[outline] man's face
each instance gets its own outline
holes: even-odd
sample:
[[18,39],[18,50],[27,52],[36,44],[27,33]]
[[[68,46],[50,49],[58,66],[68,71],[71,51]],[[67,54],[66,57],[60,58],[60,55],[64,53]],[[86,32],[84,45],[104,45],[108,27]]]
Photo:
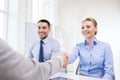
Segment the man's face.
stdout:
[[43,40],[44,39],[49,35],[50,29],[50,28],[46,22],[39,22],[38,25],[38,34],[41,40],[42,39]]

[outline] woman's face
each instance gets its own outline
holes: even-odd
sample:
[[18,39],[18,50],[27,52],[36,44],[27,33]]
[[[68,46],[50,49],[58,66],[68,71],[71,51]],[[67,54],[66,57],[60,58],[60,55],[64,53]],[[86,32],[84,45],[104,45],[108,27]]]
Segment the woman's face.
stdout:
[[94,38],[95,36],[96,31],[97,33],[97,27],[94,26],[93,22],[89,21],[86,21],[82,22],[82,28],[81,26],[82,34],[86,39]]

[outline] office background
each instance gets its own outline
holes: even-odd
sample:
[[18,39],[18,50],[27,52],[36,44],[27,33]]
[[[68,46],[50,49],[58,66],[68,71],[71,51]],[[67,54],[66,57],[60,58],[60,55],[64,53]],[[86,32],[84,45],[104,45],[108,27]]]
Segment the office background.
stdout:
[[[115,69],[115,73],[116,77],[120,77],[120,51],[119,47],[120,43],[120,36],[119,38],[120,31],[119,33],[120,25],[120,0],[0,0],[0,37],[10,44],[13,48],[21,53],[21,55],[25,55],[26,43],[26,24],[28,23],[32,24],[31,23],[35,24],[39,19],[44,18],[48,19],[51,22],[52,26],[52,30],[51,35],[55,38],[60,41],[62,51],[63,50],[67,50],[65,51],[71,52],[76,43],[83,41],[84,39],[81,34],[80,27],[81,29],[81,22],[84,18],[89,17],[93,17],[97,20],[98,24],[98,31],[97,38],[100,40],[107,42],[111,45],[113,51],[114,63]],[[74,68],[77,67],[72,65],[73,69]],[[71,67],[70,70],[71,72]]]

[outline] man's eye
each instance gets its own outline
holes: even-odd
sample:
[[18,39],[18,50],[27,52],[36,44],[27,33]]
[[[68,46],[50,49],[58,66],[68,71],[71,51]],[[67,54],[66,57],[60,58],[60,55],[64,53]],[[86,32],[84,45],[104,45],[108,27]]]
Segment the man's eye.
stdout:
[[82,29],[84,29],[83,25],[81,28]]
[[40,27],[37,28],[40,29]]
[[46,29],[46,27],[43,27],[43,29]]

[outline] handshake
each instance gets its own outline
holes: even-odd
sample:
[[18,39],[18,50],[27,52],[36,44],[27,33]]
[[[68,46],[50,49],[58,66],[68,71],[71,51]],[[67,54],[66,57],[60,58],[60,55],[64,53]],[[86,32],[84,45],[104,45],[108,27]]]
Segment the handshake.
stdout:
[[59,53],[61,54],[56,57],[59,58],[61,63],[61,66],[65,68],[67,67],[69,60],[68,54],[64,52],[61,52],[63,53]]
[[66,68],[68,64],[69,58],[67,54],[63,54],[64,60],[63,67]]

